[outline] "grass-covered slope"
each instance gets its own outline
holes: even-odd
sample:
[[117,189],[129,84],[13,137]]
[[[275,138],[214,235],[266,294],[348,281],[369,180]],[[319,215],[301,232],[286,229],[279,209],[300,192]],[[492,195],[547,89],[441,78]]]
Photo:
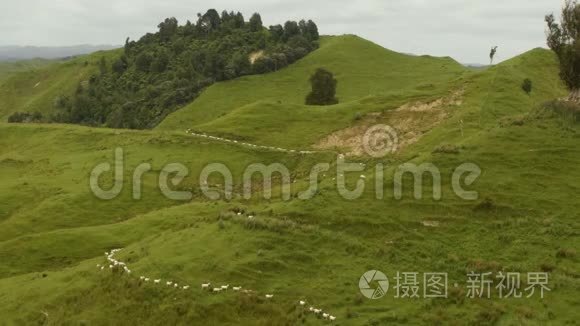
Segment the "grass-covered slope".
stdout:
[[[237,181],[246,163],[282,161],[296,172],[315,162],[278,153],[265,153],[178,136],[63,127],[2,126],[2,163],[4,216],[0,246],[0,313],[5,321],[27,324],[35,322],[54,324],[85,322],[110,325],[122,318],[128,324],[191,323],[262,325],[295,323],[321,324],[313,315],[301,313],[296,301],[303,299],[337,316],[342,326],[370,323],[423,324],[451,323],[459,318],[469,324],[517,323],[564,324],[577,320],[573,307],[577,305],[578,235],[578,214],[572,197],[561,195],[575,193],[580,187],[576,166],[580,161],[580,152],[577,147],[578,127],[567,125],[557,118],[530,120],[522,126],[495,127],[465,140],[459,154],[430,154],[430,150],[438,144],[436,139],[425,138],[421,145],[409,149],[416,163],[433,162],[442,172],[443,200],[412,200],[408,181],[403,201],[392,200],[392,167],[385,174],[385,199],[374,199],[371,161],[367,161],[367,186],[364,197],[353,201],[343,200],[336,192],[331,175],[322,178],[318,195],[313,200],[209,202],[197,199],[186,204],[165,201],[156,193],[154,176],[164,162],[179,161],[193,167],[191,180],[196,181],[201,163],[216,161],[232,166]],[[397,271],[441,271],[449,273],[449,284],[459,283],[447,300],[418,300],[394,299],[392,289],[384,299],[373,301],[360,297],[357,279],[368,269],[378,268],[393,278]],[[112,149],[119,144],[127,148],[127,174],[139,162],[151,162],[156,172],[146,177],[145,200],[132,203],[127,185],[121,197],[106,203],[94,199],[87,188],[88,171],[93,164],[111,160]],[[466,273],[473,271],[551,271],[551,290],[545,299],[466,299]],[[457,199],[450,188],[450,174],[456,166],[466,161],[478,163],[484,173],[470,189],[480,192],[480,200],[471,203]],[[126,248],[117,256],[131,266],[133,277],[98,271],[95,265],[104,263],[103,252],[116,247]],[[211,295],[198,290],[200,282],[237,285],[257,291],[257,295],[229,294]],[[176,291],[165,286],[139,285],[139,274],[193,286],[190,291]],[[236,206],[255,212],[256,225],[225,211]],[[348,187],[353,187],[359,173],[350,173]],[[264,300],[264,293],[275,293],[274,301]],[[50,146],[42,153],[42,147],[59,142],[67,147]],[[484,198],[491,198],[491,205],[480,205]],[[438,222],[436,227],[424,225],[424,221]],[[329,161],[328,157],[317,157],[317,162]],[[36,197],[31,189],[42,189]],[[423,194],[429,198],[429,186]]]
[[10,115],[15,112],[38,112],[48,117],[57,111],[56,102],[61,96],[69,96],[74,93],[80,82],[86,81],[87,83],[90,76],[98,71],[98,62],[101,57],[116,57],[117,50],[93,53],[92,55],[82,56],[63,62],[57,62],[44,67],[11,74],[0,85],[0,120],[5,122]]
[[[320,48],[298,62],[277,72],[265,75],[245,77],[211,86],[197,99],[190,104],[167,117],[157,128],[163,130],[179,130],[207,123],[247,105],[260,106],[261,101],[273,102],[281,112],[288,110],[287,114],[277,114],[280,127],[285,123],[284,118],[291,116],[296,106],[304,106],[299,109],[305,110],[304,101],[310,89],[309,77],[318,67],[323,67],[334,73],[338,81],[337,96],[342,104],[364,98],[370,95],[395,94],[417,95],[441,92],[447,89],[452,81],[462,74],[465,70],[461,65],[449,58],[415,57],[393,52],[356,36],[322,37]],[[254,125],[259,126],[260,120],[255,120]],[[208,132],[213,128],[207,126]]]
[[[242,171],[249,163],[283,163],[292,171],[294,192],[305,188],[308,169],[318,162],[333,162],[334,154],[300,155],[263,151],[173,133],[197,125],[176,125],[165,131],[127,131],[61,126],[0,124],[0,289],[0,322],[23,324],[130,324],[321,325],[325,322],[301,310],[297,303],[301,299],[336,316],[339,325],[464,325],[572,324],[578,319],[579,217],[575,195],[580,189],[579,125],[556,116],[531,114],[542,102],[567,94],[557,78],[557,63],[549,51],[535,50],[484,71],[463,73],[461,68],[428,88],[418,72],[416,83],[401,81],[400,88],[383,93],[367,83],[371,95],[351,93],[350,103],[324,108],[304,108],[292,88],[277,95],[275,86],[268,84],[274,95],[257,100],[252,93],[240,91],[234,98],[247,98],[221,117],[200,115],[205,127],[237,137],[241,135],[268,144],[267,136],[270,132],[272,144],[302,145],[332,129],[353,122],[350,111],[377,112],[398,106],[411,98],[433,98],[447,93],[451,86],[465,89],[461,104],[449,109],[449,117],[397,155],[375,160],[365,157],[366,171],[347,173],[348,188],[353,189],[361,173],[367,176],[364,196],[356,200],[345,200],[337,193],[333,170],[320,178],[318,194],[311,200],[281,201],[276,193],[272,199],[241,200],[239,196]],[[467,272],[519,271],[525,279],[527,272],[550,271],[550,290],[543,301],[539,297],[515,299],[467,299]],[[88,188],[88,174],[97,163],[112,162],[113,151],[118,145],[126,149],[126,185],[120,197],[108,202],[95,199]],[[396,272],[445,272],[449,274],[449,299],[393,299]],[[412,179],[405,178],[403,200],[393,200],[393,173],[399,163],[434,163],[442,173],[442,200],[430,200],[431,182],[426,182],[423,199],[412,199]],[[198,176],[205,163],[222,162],[232,169],[238,195],[230,201],[209,201],[199,197]],[[156,187],[160,168],[168,162],[180,162],[190,168],[190,175],[179,188],[195,190],[192,202],[167,201]],[[476,163],[483,171],[477,182],[465,188],[479,192],[479,200],[463,201],[451,190],[451,173],[462,162]],[[391,289],[382,300],[367,300],[359,293],[358,282],[363,272],[379,268],[391,278]],[[132,277],[99,271],[95,265],[105,263],[103,252],[122,247],[118,257],[132,267]],[[143,161],[151,163],[154,170],[146,174],[142,201],[132,201],[130,181],[133,168]],[[213,296],[199,290],[200,283],[210,281],[215,285],[240,285],[258,292],[253,296],[230,292]],[[193,286],[187,291],[139,283],[140,274]],[[374,163],[386,164],[384,199],[375,199]],[[253,78],[268,79],[285,72],[280,72],[214,85],[207,92],[239,83],[263,85]],[[256,216],[252,222],[229,211],[239,206]],[[523,78],[532,78],[534,89],[529,97],[520,89]],[[442,144],[453,145],[457,152],[433,152]],[[285,139],[278,130],[281,121],[289,122]],[[211,101],[225,103],[230,96],[225,93]],[[265,300],[265,293],[275,294],[273,300]],[[313,117],[326,121],[321,128]],[[288,96],[280,105],[278,96]],[[279,111],[284,106],[293,112]],[[224,182],[216,178],[211,184]]]
[[11,75],[19,72],[37,69],[41,68],[56,62],[56,60],[40,59],[29,59],[31,60],[8,61],[0,62],[0,83],[5,79]]
[[[466,107],[480,109],[482,123],[486,122],[494,124],[501,118],[509,115],[524,114],[545,101],[560,97],[566,94],[565,88],[558,75],[559,68],[556,56],[549,50],[537,48],[482,71],[473,73],[466,81]],[[528,95],[522,89],[522,83],[527,77],[533,82],[533,91]]]

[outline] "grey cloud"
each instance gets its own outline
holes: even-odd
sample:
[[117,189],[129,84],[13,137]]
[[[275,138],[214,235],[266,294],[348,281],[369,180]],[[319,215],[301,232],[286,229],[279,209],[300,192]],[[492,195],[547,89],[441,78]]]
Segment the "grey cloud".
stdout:
[[281,23],[287,20],[312,19],[316,21],[322,34],[357,34],[393,50],[402,52],[443,56],[451,56],[462,62],[486,62],[490,45],[499,45],[498,59],[502,60],[536,47],[545,45],[543,18],[545,14],[559,11],[561,0],[392,0],[388,1],[376,0],[322,0],[297,0],[292,2],[277,0],[251,0],[240,2],[229,0],[218,0],[206,2],[195,2],[187,0],[162,1],[112,0],[24,0],[20,1],[1,1],[0,6],[0,45],[43,45],[47,46],[82,44],[122,44],[127,35],[135,39],[147,32],[154,31],[158,23],[167,17],[174,16],[183,24],[187,19],[195,21],[197,12],[202,12],[210,8],[240,11],[248,18],[253,12],[260,12],[266,25]]

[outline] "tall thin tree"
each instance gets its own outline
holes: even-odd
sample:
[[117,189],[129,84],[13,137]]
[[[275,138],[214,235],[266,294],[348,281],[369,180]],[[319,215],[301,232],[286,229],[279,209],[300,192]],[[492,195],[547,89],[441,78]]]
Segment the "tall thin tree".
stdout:
[[490,55],[490,65],[494,64],[493,63],[494,58],[497,51],[498,46],[495,46],[491,48]]
[[547,35],[547,41],[548,45],[556,54],[560,63],[560,76],[571,92],[568,99],[576,102],[580,102],[580,4],[575,0],[566,0],[562,12],[561,24],[558,24],[553,14],[547,15],[545,18],[548,28]]

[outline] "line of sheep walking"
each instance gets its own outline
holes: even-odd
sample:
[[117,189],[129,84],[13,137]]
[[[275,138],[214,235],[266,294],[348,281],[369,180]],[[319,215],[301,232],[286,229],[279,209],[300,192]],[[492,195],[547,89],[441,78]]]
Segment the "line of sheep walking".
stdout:
[[307,154],[311,154],[316,153],[313,151],[303,151],[291,150],[277,147],[258,145],[242,142],[236,140],[232,140],[215,136],[208,135],[206,134],[202,134],[196,133],[188,129],[186,133],[197,137],[206,138],[223,142],[237,144],[254,148],[258,148],[276,151],[283,152],[292,153]]
[[[126,263],[114,258],[114,255],[122,249],[114,249],[109,252],[105,252],[105,256],[109,266],[98,264],[96,266],[99,270],[103,271],[108,268],[108,269],[113,270],[118,269],[121,273],[125,273],[130,276],[132,272],[128,267]],[[216,287],[212,287],[212,283],[201,283],[201,290],[217,294],[217,293],[226,292],[229,290],[230,286],[229,284]],[[334,323],[336,317],[322,311],[322,309],[318,309],[311,306],[307,310],[315,315],[320,316],[324,319]],[[164,282],[167,287],[183,290],[189,290],[191,285],[181,285],[176,282],[170,281],[169,280]],[[158,285],[162,284],[162,279],[155,279],[140,275],[139,280],[144,283],[151,283]],[[246,294],[253,294],[257,291],[242,288],[242,286],[233,286],[232,289],[235,292],[240,292]],[[264,297],[269,300],[273,300],[274,294],[265,294]],[[304,300],[298,301],[299,306],[304,307],[308,303]]]
[[[323,312],[322,309],[315,308],[311,306],[310,306],[308,310],[310,312],[314,313],[315,315],[322,316],[322,318],[330,321],[333,322],[336,320],[336,317],[327,313]],[[299,303],[299,305],[304,307],[306,305],[306,301],[300,300]]]

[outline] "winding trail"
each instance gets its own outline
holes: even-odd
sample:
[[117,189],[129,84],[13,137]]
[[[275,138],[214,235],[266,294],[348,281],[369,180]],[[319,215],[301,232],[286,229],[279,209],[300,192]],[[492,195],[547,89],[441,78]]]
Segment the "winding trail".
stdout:
[[189,129],[186,132],[186,133],[195,137],[205,138],[218,141],[224,143],[236,144],[252,148],[269,150],[288,153],[309,154],[322,153],[319,151],[296,150],[290,149],[286,149],[278,147],[260,145],[252,144],[235,140],[228,139],[215,136],[208,135],[204,133],[196,133]]

